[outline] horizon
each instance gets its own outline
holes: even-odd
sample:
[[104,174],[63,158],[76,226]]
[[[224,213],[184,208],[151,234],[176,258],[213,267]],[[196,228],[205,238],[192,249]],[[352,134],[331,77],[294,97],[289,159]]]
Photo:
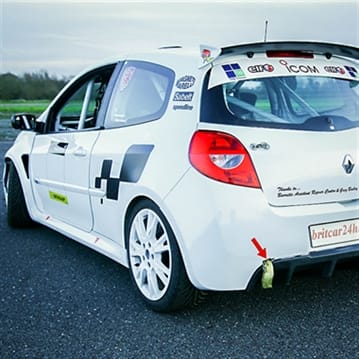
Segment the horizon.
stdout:
[[307,0],[297,1],[284,0],[276,1],[186,1],[179,3],[175,1],[162,2],[122,1],[72,1],[64,0],[48,1],[38,0],[16,1],[2,0],[0,5],[1,15],[1,52],[0,73],[12,73],[19,76],[25,73],[35,73],[46,72],[51,76],[73,76],[88,66],[110,58],[120,57],[123,53],[146,51],[165,45],[176,44],[193,47],[201,44],[226,45],[263,41],[265,30],[265,21],[269,21],[267,41],[293,40],[334,42],[358,46],[359,30],[358,26],[359,6],[358,1],[311,1]]

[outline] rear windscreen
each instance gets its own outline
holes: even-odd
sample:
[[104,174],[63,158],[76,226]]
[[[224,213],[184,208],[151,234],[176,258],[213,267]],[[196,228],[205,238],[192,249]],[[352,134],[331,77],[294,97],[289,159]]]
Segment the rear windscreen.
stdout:
[[278,77],[255,78],[241,80],[218,85],[208,90],[208,77],[204,85],[201,108],[201,121],[206,122],[257,127],[267,127],[321,131],[333,131],[356,127],[359,123],[359,82],[355,80],[341,79],[332,77],[314,76],[276,76]]

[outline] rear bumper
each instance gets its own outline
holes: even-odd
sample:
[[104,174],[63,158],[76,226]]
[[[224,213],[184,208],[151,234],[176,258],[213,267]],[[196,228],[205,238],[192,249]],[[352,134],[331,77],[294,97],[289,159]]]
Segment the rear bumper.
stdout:
[[[308,255],[302,256],[297,256],[290,258],[286,258],[275,260],[273,260],[273,264],[275,272],[279,271],[285,274],[285,283],[289,284],[296,271],[318,265],[320,268],[321,275],[324,277],[331,277],[338,263],[350,259],[359,258],[359,244],[349,246],[309,253]],[[262,273],[262,269],[260,266],[253,275],[247,286],[247,290],[251,290],[261,277]]]

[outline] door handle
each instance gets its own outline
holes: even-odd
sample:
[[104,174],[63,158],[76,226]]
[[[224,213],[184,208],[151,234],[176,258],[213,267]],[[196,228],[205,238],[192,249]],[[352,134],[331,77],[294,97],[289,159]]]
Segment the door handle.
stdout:
[[83,157],[87,156],[87,151],[81,146],[79,147],[73,152],[74,156]]
[[50,146],[48,152],[51,154],[57,155],[64,156],[67,148],[69,144],[65,142],[63,142],[51,141]]

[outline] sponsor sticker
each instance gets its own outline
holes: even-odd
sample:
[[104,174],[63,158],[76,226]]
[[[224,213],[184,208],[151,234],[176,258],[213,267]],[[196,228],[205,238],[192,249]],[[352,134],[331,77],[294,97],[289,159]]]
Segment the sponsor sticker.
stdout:
[[351,77],[355,78],[359,78],[359,74],[356,68],[350,66],[346,66],[346,64],[344,67]]
[[68,200],[67,196],[64,195],[56,192],[50,191],[49,190],[49,195],[50,199],[51,199],[60,203],[68,205]]
[[192,101],[194,93],[195,92],[175,92],[173,99],[173,101],[185,102],[189,102]]
[[274,70],[274,66],[270,64],[264,64],[262,65],[253,65],[248,67],[247,70],[251,73],[256,73],[269,72],[273,72]]
[[128,85],[133,77],[134,73],[135,73],[136,69],[135,67],[127,67],[124,71],[121,77],[119,86],[119,90],[121,91],[125,90]]
[[283,60],[279,60],[279,63],[285,67],[289,73],[296,73],[315,74],[319,73],[319,71],[317,67],[313,65],[303,65],[305,64],[299,65],[289,64],[287,61],[282,59]]
[[194,77],[190,75],[186,75],[178,79],[176,83],[176,87],[180,89],[187,89],[193,86],[196,80],[195,77]]
[[324,66],[324,70],[329,73],[337,74],[341,74],[343,75],[345,74],[345,70],[342,67],[338,66]]
[[173,106],[173,110],[191,110],[189,111],[193,110],[193,106],[186,104],[184,105],[175,105]]
[[230,64],[222,65],[222,69],[223,69],[226,75],[230,80],[234,80],[242,78],[246,77],[245,76],[245,74],[242,69],[238,63],[234,63]]
[[344,243],[359,240],[359,219],[355,219],[351,220],[341,221],[335,222],[315,225],[309,226],[309,231],[311,242],[313,248],[335,244]]

